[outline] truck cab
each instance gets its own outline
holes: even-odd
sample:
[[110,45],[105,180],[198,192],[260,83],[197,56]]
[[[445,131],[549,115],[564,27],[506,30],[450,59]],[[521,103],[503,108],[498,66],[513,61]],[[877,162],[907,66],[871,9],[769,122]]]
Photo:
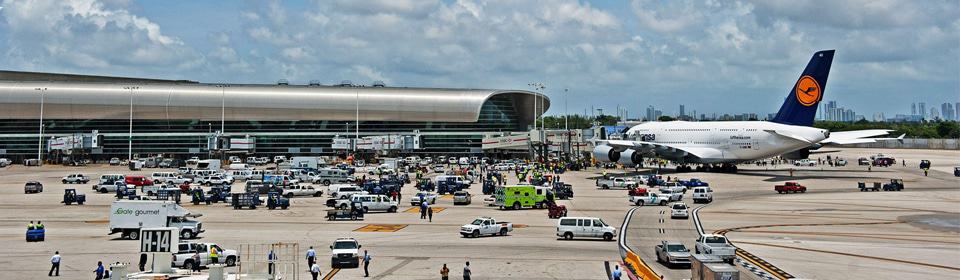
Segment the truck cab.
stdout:
[[332,268],[337,268],[345,266],[350,267],[359,267],[360,262],[359,259],[361,256],[358,250],[362,247],[356,239],[352,238],[337,238],[330,247],[331,251],[331,264]]

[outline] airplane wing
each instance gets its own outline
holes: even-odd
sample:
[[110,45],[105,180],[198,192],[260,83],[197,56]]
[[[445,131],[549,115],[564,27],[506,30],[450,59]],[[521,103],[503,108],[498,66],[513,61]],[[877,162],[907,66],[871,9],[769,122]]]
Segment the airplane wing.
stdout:
[[632,149],[641,152],[651,152],[662,155],[675,155],[680,154],[680,156],[687,155],[691,155],[702,159],[705,158],[723,158],[723,152],[716,148],[702,147],[687,147],[679,145],[664,144],[641,141],[615,140],[608,140],[606,145],[619,149]]
[[829,144],[844,145],[866,143],[873,143],[879,141],[888,141],[895,140],[902,141],[904,134],[896,138],[867,138],[877,136],[885,135],[894,130],[878,129],[871,130],[844,131],[840,132],[831,132],[830,137],[821,141],[820,144]]

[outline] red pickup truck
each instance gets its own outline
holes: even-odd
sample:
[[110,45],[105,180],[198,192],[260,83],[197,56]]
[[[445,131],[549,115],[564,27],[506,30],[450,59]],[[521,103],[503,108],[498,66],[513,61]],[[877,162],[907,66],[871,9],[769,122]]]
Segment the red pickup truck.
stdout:
[[628,191],[629,196],[645,196],[648,194],[648,190],[646,188],[642,188],[638,187],[637,188],[633,188]]
[[774,190],[781,194],[788,193],[795,193],[799,192],[801,193],[805,193],[806,189],[806,187],[796,182],[786,182],[782,185],[776,185]]
[[131,175],[129,176],[125,176],[125,183],[129,185],[134,185],[138,187],[148,186],[152,186],[153,185],[152,181],[147,179],[143,176],[135,176]]

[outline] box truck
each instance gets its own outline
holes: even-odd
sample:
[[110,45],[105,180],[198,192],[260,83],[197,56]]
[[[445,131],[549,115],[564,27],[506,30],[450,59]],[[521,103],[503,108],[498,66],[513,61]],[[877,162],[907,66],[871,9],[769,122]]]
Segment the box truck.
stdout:
[[120,233],[123,238],[134,240],[140,239],[140,228],[175,227],[181,229],[179,234],[182,239],[188,239],[196,237],[203,231],[201,222],[189,218],[200,217],[172,201],[123,200],[112,202],[110,213],[109,224],[110,234]]
[[221,168],[221,162],[218,160],[212,159],[209,159],[205,160],[200,160],[197,165],[196,169],[201,170],[220,170]]

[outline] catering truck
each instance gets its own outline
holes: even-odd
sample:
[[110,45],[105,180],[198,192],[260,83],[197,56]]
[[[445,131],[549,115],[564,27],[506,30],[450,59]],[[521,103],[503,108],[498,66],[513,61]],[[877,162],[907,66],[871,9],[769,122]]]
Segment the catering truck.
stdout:
[[201,222],[189,219],[201,216],[193,213],[172,201],[125,200],[119,200],[112,203],[110,212],[109,225],[110,234],[121,233],[121,237],[133,240],[139,239],[141,228],[175,227],[180,229],[179,235],[183,239],[188,239],[196,237],[203,231]]

